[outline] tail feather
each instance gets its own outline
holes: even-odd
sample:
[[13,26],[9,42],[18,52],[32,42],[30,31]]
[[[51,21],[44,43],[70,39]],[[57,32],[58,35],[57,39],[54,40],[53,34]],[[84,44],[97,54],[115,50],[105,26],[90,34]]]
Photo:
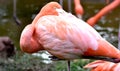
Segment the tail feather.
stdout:
[[105,40],[98,40],[98,49],[96,50],[92,50],[91,48],[87,48],[89,49],[84,53],[86,56],[103,56],[113,58],[120,58],[120,51],[115,47]]

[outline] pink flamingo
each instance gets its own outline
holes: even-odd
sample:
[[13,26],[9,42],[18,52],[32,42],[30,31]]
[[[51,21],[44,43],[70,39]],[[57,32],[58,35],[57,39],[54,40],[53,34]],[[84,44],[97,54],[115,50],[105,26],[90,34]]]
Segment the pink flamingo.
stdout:
[[81,58],[82,55],[87,56],[104,56],[114,58],[120,58],[120,51],[117,49],[112,45],[100,36],[98,32],[96,31],[90,26],[85,22],[80,19],[76,18],[76,17],[69,13],[65,12],[59,4],[55,2],[50,2],[41,9],[41,10],[35,18],[32,23],[26,26],[23,31],[20,38],[20,46],[22,50],[23,51],[29,53],[33,53],[38,51],[45,50],[49,52],[51,54],[55,56],[60,59],[71,60]]

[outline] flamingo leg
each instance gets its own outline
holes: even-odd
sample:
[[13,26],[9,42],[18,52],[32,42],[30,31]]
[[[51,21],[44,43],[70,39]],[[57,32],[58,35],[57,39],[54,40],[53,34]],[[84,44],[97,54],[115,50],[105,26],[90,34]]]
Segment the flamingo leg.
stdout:
[[17,25],[20,25],[21,23],[21,22],[18,18],[16,14],[16,0],[13,0],[13,17]]
[[60,5],[63,7],[63,0],[59,0]]
[[68,0],[68,12],[72,13],[70,12],[72,12],[71,5],[71,0]]
[[68,66],[67,64],[68,68],[67,66],[67,71],[71,71],[70,64],[70,60],[68,60],[67,62]]
[[[71,14],[72,11],[71,6],[71,0],[68,0],[68,10]],[[71,71],[70,64],[70,60],[68,60],[67,63],[68,64],[67,67],[67,71]]]
[[[56,61],[63,60],[65,59],[60,59],[55,56],[49,56],[50,60]],[[70,68],[70,60],[67,60],[67,71],[71,71]]]
[[119,23],[119,27],[118,38],[118,48],[120,51],[120,25]]

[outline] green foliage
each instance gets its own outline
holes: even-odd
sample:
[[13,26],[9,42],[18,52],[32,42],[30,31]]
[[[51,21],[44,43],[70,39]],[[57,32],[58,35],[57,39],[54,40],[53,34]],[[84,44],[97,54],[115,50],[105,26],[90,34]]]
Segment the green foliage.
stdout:
[[[49,63],[42,62],[45,60],[49,60],[47,59],[42,58],[42,56],[39,56],[30,54],[22,53],[17,51],[15,56],[12,57],[8,59],[5,59],[1,60],[0,58],[0,71],[67,71],[67,61],[53,61]],[[90,62],[92,60],[79,59],[77,60],[75,60],[71,61],[71,71],[89,71],[89,69],[83,69],[83,66]],[[44,52],[40,53],[41,54]]]
[[7,60],[1,60],[0,63],[0,68],[1,70],[0,71],[51,71],[51,69],[50,69],[52,65],[51,64],[47,64],[42,61],[43,59],[43,58],[29,54],[24,53],[23,55],[23,53],[19,53],[17,52],[15,56],[11,58],[10,58]]
[[[71,61],[71,71],[91,71],[88,69],[84,69],[83,66],[84,66],[88,63],[92,61],[91,60],[83,59],[78,59],[80,60],[75,60]],[[67,61],[57,61],[59,62],[54,62],[55,66],[52,70],[53,71],[67,71]]]
[[52,68],[52,71],[67,71],[67,62],[65,61],[57,61],[53,62],[54,64],[54,68]]
[[72,71],[89,71],[89,69],[84,69],[83,66],[84,66],[92,60],[82,59],[78,59],[80,60],[76,60],[72,62],[71,67]]

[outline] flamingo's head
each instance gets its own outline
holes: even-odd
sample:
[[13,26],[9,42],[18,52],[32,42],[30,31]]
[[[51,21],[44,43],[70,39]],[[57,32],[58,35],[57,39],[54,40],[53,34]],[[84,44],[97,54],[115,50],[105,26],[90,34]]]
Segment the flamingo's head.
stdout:
[[58,15],[58,11],[57,13],[56,9],[62,9],[61,5],[56,2],[51,2],[49,3],[48,3],[41,9],[40,14],[41,16],[50,15]]

